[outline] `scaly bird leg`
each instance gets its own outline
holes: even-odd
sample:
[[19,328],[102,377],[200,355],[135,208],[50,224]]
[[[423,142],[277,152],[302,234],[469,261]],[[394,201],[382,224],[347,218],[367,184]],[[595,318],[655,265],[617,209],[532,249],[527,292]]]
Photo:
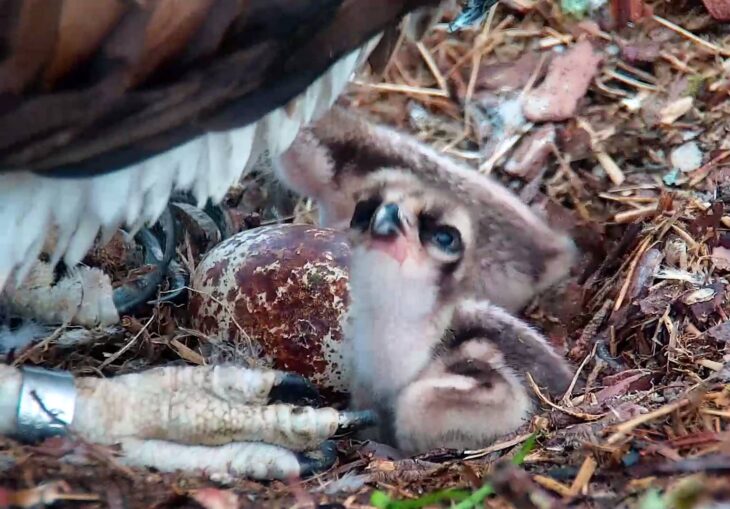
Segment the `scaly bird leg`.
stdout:
[[373,418],[370,412],[340,412],[334,409],[298,405],[318,399],[316,392],[308,382],[298,376],[276,371],[217,366],[213,367],[167,367],[105,379],[87,377],[73,378],[66,374],[33,369],[20,371],[10,367],[0,367],[0,411],[0,433],[35,439],[65,432],[65,427],[53,422],[50,413],[65,422],[68,428],[86,439],[103,444],[122,444],[125,462],[132,465],[153,467],[164,471],[183,470],[203,470],[209,475],[245,475],[258,478],[279,478],[306,475],[331,465],[336,456],[326,441],[336,434],[372,424]]

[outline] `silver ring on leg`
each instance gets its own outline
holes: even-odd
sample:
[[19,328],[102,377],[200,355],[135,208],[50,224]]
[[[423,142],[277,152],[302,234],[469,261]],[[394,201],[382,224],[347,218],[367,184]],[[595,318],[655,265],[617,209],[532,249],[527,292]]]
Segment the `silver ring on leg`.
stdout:
[[69,372],[48,370],[34,367],[21,367],[22,381],[19,397],[17,412],[16,434],[18,439],[25,442],[37,442],[53,436],[65,435],[73,419],[76,400],[76,390],[73,377]]

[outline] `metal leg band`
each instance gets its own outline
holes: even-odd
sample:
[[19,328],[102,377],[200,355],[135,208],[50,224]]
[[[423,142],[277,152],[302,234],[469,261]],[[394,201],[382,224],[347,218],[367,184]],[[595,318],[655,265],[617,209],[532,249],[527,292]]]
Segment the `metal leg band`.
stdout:
[[17,411],[17,429],[16,433],[19,440],[33,442],[40,441],[46,438],[66,434],[66,427],[72,423],[76,400],[76,390],[73,377],[69,372],[55,371],[24,366],[21,370],[23,376]]

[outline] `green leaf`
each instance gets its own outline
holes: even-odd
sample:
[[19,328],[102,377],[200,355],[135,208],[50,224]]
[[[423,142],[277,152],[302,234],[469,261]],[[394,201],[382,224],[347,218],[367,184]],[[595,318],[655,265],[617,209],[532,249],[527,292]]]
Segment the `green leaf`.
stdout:
[[375,491],[371,496],[370,504],[380,509],[419,509],[423,507],[447,500],[452,501],[460,501],[466,499],[470,494],[466,491],[451,488],[426,494],[416,499],[396,501],[391,499],[388,495],[381,491]]
[[663,500],[663,498],[658,490],[652,489],[646,493],[642,499],[639,505],[639,509],[667,509],[667,506]]
[[563,12],[579,19],[583,18],[587,13],[589,9],[590,5],[588,0],[562,0],[560,5]]
[[[482,503],[486,497],[494,494],[493,487],[488,483],[487,483],[476,491],[465,500],[455,506],[454,509],[471,509]],[[537,439],[537,433],[532,433],[522,445],[512,459],[512,464],[518,466],[523,464],[526,457],[535,447]]]
[[687,78],[687,89],[685,90],[683,95],[687,96],[696,97],[699,93],[704,82],[704,76],[695,74],[697,75],[692,75]]
[[[485,498],[495,493],[492,486],[488,483],[470,494],[464,490],[448,489],[427,494],[416,499],[397,501],[393,500],[385,493],[381,491],[375,491],[371,496],[370,504],[380,509],[419,509],[423,507],[447,500],[460,502],[454,506],[454,509],[471,509],[481,504]],[[525,459],[534,448],[537,440],[537,433],[533,433],[522,445],[512,459],[512,463],[518,466],[523,464]]]
[[370,504],[375,507],[379,509],[388,509],[392,501],[390,497],[385,493],[381,491],[376,491],[372,493],[370,500]]
[[491,485],[488,483],[483,486],[473,493],[467,498],[458,504],[454,506],[454,509],[470,509],[475,507],[483,502],[485,498],[495,493]]
[[518,451],[513,458],[512,461],[513,464],[518,466],[523,464],[525,459],[534,448],[536,444],[537,438],[537,433],[532,433],[522,445]]

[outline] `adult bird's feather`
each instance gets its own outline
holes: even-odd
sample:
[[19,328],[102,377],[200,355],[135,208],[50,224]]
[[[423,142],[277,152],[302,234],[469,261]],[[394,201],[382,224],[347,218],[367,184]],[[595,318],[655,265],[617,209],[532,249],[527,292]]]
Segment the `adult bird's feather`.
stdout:
[[0,2],[0,230],[14,237],[0,241],[0,289],[18,266],[31,264],[51,232],[56,239],[54,260],[61,256],[72,266],[83,257],[99,231],[108,232],[126,222],[131,228],[157,219],[173,189],[190,189],[201,204],[210,198],[219,201],[230,185],[265,152],[273,157],[287,148],[301,126],[327,110],[343,89],[349,77],[373,47],[382,31],[396,25],[404,13],[437,7],[439,0],[5,0]]

